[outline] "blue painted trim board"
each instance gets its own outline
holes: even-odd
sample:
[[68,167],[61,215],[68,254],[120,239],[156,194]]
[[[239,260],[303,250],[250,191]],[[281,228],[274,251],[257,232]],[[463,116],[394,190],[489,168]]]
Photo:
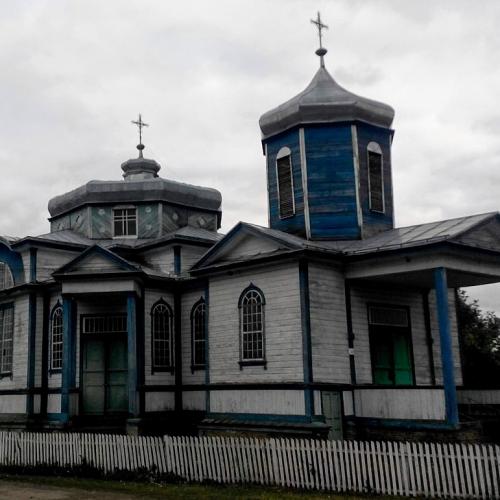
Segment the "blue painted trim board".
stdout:
[[37,279],[37,248],[30,248],[30,283],[35,283]]
[[138,416],[137,383],[137,298],[135,292],[129,292],[127,295],[127,328],[128,350],[128,388],[129,414],[132,416]]
[[[36,293],[29,293],[29,324],[28,329],[29,333],[28,344],[27,383],[27,389],[33,389],[35,385],[35,364],[36,342],[37,301],[37,297]],[[29,393],[26,399],[26,411],[28,415],[32,415],[34,412],[34,393]]]
[[70,417],[70,392],[75,384],[76,347],[75,336],[75,324],[76,308],[73,300],[69,297],[63,295],[63,350],[61,394],[61,408],[62,420],[68,421]]
[[347,417],[348,420],[354,420],[362,425],[367,426],[396,429],[415,430],[456,430],[457,427],[446,422],[438,421],[426,421],[418,420],[370,418],[364,417]]
[[457,427],[459,422],[456,388],[454,376],[454,368],[451,335],[451,329],[449,315],[447,275],[445,268],[441,267],[434,270],[434,282],[435,286],[439,329],[444,391],[445,393],[446,417],[446,422],[452,426]]
[[[205,340],[206,338],[205,347],[205,383],[208,388],[210,381],[210,374],[209,341],[209,316],[210,312],[209,293],[209,283],[207,282],[205,286],[204,296],[205,300]],[[205,409],[208,414],[210,411],[210,391],[207,389],[205,393]]]
[[[304,260],[299,260],[299,276],[300,294],[301,316],[302,335],[303,355],[303,362],[304,384],[311,384],[313,381],[312,355],[311,335],[310,312],[309,283],[308,262]],[[304,390],[305,412],[310,419],[314,414],[314,394],[312,388],[306,387]]]
[[311,423],[311,421],[323,423],[325,419],[320,416],[316,416],[312,419],[306,415],[273,414],[249,413],[209,413],[206,417],[212,419],[231,420],[236,421],[275,422],[304,423]]

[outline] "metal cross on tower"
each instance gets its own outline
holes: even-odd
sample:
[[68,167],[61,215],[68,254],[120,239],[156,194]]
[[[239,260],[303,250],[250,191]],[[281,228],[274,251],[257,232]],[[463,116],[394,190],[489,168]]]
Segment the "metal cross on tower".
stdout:
[[318,30],[319,40],[319,47],[316,51],[316,55],[320,56],[320,63],[321,67],[324,67],[324,56],[327,52],[327,51],[322,45],[322,30],[324,29],[328,29],[328,26],[322,23],[320,15],[320,12],[318,11],[316,19],[311,19],[311,24],[312,22],[316,26]]
[[138,120],[130,122],[133,124],[137,125],[139,130],[139,144],[137,147],[139,150],[142,157],[142,151],[144,147],[142,143],[142,129],[143,127],[147,127],[150,125],[142,121],[142,117],[139,113]]

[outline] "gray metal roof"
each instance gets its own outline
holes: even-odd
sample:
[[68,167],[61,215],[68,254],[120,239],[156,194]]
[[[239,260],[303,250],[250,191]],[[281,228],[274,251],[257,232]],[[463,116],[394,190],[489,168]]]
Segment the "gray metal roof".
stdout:
[[169,202],[184,206],[220,212],[222,199],[220,192],[212,188],[201,187],[157,177],[148,179],[120,181],[109,181],[91,180],[86,184],[64,194],[54,197],[49,201],[48,208],[51,217],[55,217],[87,204],[110,203],[122,203],[160,201]]
[[359,120],[375,125],[390,128],[394,117],[394,109],[383,103],[359,96],[348,91],[338,84],[324,67],[320,67],[313,79],[305,90],[283,104],[265,113],[258,121],[264,138],[271,136],[295,126],[302,124],[326,123]]

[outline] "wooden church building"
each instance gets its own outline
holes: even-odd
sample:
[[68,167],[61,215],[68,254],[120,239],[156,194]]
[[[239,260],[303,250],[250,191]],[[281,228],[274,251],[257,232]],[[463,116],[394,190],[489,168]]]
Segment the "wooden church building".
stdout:
[[0,424],[7,428],[83,428],[96,423],[134,432],[260,432],[337,438],[348,432],[361,435],[371,429],[402,429],[408,431],[452,431],[460,428],[459,411],[462,377],[455,305],[456,288],[500,281],[500,221],[497,212],[400,228],[395,228],[391,152],[394,110],[388,105],[355,95],[339,85],[324,66],[325,48],[319,47],[320,68],[304,91],[260,117],[268,195],[268,228],[241,222],[225,235],[221,235],[221,194],[214,189],[184,184],[159,176],[160,164],[143,156],[142,140],[138,157],[122,163],[123,180],[93,181],[49,201],[50,232],[36,237],[2,238],[0,243]]

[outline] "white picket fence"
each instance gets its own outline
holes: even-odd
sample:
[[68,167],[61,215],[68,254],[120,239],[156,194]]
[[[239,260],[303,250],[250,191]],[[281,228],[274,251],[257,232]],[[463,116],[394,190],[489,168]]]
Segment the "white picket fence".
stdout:
[[34,466],[42,464],[69,468],[86,464],[104,471],[149,469],[162,473],[172,473],[186,480],[199,482],[209,480],[221,483],[250,483],[342,492],[374,493],[409,496],[417,495],[444,498],[500,498],[500,447],[495,445],[391,442],[329,441],[298,439],[271,439],[224,437],[139,437],[116,435],[59,433],[16,433],[0,432],[0,465]]

